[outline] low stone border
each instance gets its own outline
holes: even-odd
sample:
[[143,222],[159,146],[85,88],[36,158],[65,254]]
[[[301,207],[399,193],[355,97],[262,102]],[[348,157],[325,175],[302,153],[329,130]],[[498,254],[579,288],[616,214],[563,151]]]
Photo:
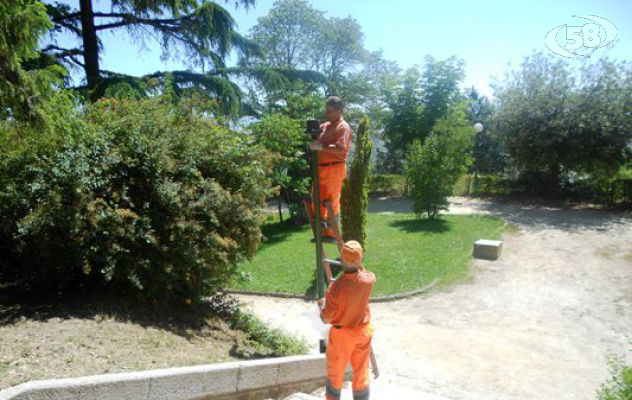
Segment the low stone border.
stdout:
[[[438,277],[429,284],[419,289],[403,293],[384,296],[373,297],[369,299],[369,303],[376,303],[394,301],[414,297],[423,294],[433,288],[438,282]],[[281,292],[260,292],[244,290],[239,290],[227,289],[223,291],[230,294],[243,295],[263,296],[266,297],[283,298],[298,299],[308,301],[312,301],[313,299],[306,296],[298,294]]]
[[418,289],[404,293],[384,296],[371,298],[369,301],[372,303],[386,302],[398,300],[405,299],[421,295],[435,287],[439,280],[437,277],[431,283],[419,289]]
[[248,361],[241,361],[199,366],[91,376],[75,378],[38,381],[29,382],[0,391],[0,400],[166,400],[249,400],[280,399],[297,392],[311,392],[323,386],[326,378],[326,365],[325,356],[318,354]]
[[241,295],[248,295],[268,297],[279,298],[292,299],[296,299],[308,301],[313,300],[305,295],[295,294],[296,293],[277,292],[261,292],[244,290],[232,289],[224,289],[223,292],[228,294]]

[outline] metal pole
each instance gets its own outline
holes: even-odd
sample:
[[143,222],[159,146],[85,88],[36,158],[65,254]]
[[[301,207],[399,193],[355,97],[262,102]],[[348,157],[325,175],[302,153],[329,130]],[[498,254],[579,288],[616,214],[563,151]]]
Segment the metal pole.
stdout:
[[317,287],[317,299],[323,298],[325,293],[323,262],[322,231],[320,209],[320,193],[319,182],[318,165],[319,151],[312,151],[312,165],[311,165],[313,189],[314,219],[315,228],[314,228],[316,248]]
[[[323,262],[322,231],[320,209],[320,193],[318,167],[318,151],[312,151],[311,163],[313,191],[314,217],[314,222],[315,226],[314,231],[315,236],[316,254],[317,294],[317,299],[323,298],[325,293]],[[320,353],[326,353],[326,340],[320,338],[319,345]]]

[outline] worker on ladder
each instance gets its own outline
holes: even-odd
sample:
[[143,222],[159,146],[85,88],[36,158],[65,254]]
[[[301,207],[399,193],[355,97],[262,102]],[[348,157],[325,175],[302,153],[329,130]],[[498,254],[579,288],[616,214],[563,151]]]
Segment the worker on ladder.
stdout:
[[[318,152],[318,170],[320,194],[320,213],[323,223],[322,232],[323,242],[336,243],[339,251],[341,251],[343,244],[339,226],[340,198],[343,182],[346,176],[346,162],[351,145],[352,135],[351,126],[343,119],[343,104],[340,98],[336,96],[331,96],[326,100],[325,111],[327,122],[320,125],[321,132],[316,140],[310,144],[310,149]],[[313,225],[314,209],[314,202],[309,202],[306,208]],[[328,285],[333,279],[329,264],[324,266]]]

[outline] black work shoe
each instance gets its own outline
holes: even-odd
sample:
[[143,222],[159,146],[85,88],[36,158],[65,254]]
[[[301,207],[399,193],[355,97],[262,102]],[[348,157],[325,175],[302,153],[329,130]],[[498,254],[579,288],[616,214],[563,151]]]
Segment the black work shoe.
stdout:
[[[335,237],[329,236],[323,236],[322,238],[322,242],[324,243],[331,244],[337,244]],[[311,238],[310,242],[313,243],[315,243],[315,238]]]
[[336,238],[331,236],[323,236],[322,239],[323,243],[333,244],[337,244]]

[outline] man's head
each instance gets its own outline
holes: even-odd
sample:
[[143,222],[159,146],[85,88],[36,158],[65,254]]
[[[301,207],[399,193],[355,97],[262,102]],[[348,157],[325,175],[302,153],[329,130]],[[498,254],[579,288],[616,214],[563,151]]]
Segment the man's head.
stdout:
[[343,245],[341,253],[341,262],[346,272],[347,271],[353,271],[362,266],[363,254],[363,250],[361,245],[357,241],[348,241]]
[[336,121],[341,118],[343,110],[343,105],[342,101],[339,97],[335,96],[330,96],[326,101],[325,114],[328,121],[332,122]]

